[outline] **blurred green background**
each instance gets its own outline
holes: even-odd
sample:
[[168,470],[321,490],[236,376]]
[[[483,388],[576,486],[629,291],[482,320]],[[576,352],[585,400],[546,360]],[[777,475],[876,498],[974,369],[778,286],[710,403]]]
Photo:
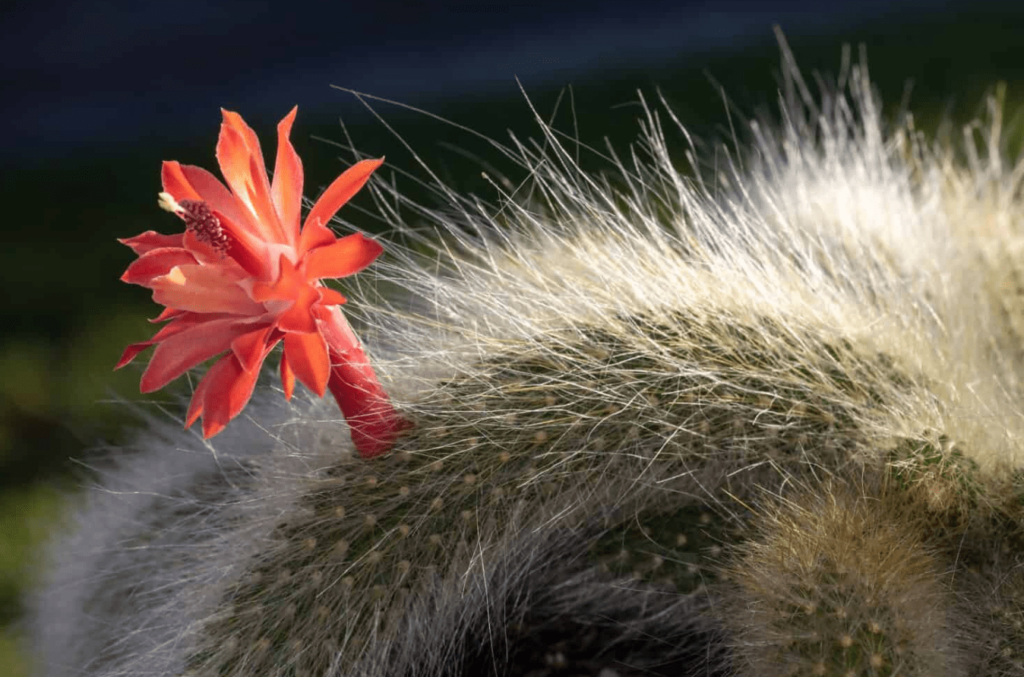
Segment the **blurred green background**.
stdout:
[[[146,290],[117,281],[134,255],[114,240],[148,230],[180,231],[180,222],[156,208],[160,161],[173,158],[217,171],[213,153],[221,116],[205,93],[193,102],[202,130],[185,136],[171,124],[164,133],[139,133],[132,144],[98,141],[79,147],[8,155],[1,184],[7,238],[0,250],[3,319],[0,340],[0,623],[0,675],[29,675],[27,659],[16,650],[17,622],[24,608],[18,596],[35,574],[31,557],[56,522],[63,492],[74,491],[88,478],[78,461],[100,444],[123,439],[134,420],[116,398],[164,403],[179,408],[167,391],[146,397],[137,394],[141,367],[110,371],[126,344],[148,338],[155,328],[145,320],[159,313]],[[908,104],[921,128],[934,132],[945,117],[961,124],[982,113],[984,97],[999,80],[1008,83],[1007,118],[1012,120],[1024,95],[1024,10],[1012,4],[916,3],[904,11],[863,16],[853,13],[828,28],[784,29],[804,75],[837,72],[843,43],[865,45],[873,79],[891,116],[896,114],[912,83]],[[683,122],[699,137],[724,139],[730,136],[722,98],[708,76],[720,83],[742,113],[770,110],[776,101],[779,53],[770,25],[779,17],[761,11],[752,17],[761,32],[698,49],[683,50],[687,35],[681,32],[679,55],[652,66],[626,54],[596,70],[579,70],[562,77],[523,79],[529,96],[542,115],[548,115],[565,86],[572,85],[576,126],[581,141],[601,148],[605,135],[621,150],[637,137],[638,87],[651,101],[659,87]],[[346,142],[337,119],[343,119],[359,150],[370,156],[387,155],[387,167],[416,171],[409,151],[352,96],[327,89],[332,82],[345,85],[345,79],[324,75],[317,105],[307,108],[302,99],[293,141],[306,167],[307,196],[315,196],[353,157],[320,139]],[[493,191],[481,178],[478,160],[495,161],[498,154],[477,139],[426,116],[384,104],[374,104],[378,112],[450,185],[494,199]],[[479,90],[439,91],[432,98],[411,97],[430,112],[505,143],[508,129],[523,138],[537,135],[530,111],[510,72],[496,69],[491,86]],[[237,106],[273,153],[274,126],[302,93],[294,93],[249,115],[243,95],[224,105]],[[387,225],[373,219],[369,197],[362,194],[339,216],[386,239]],[[169,101],[189,102],[191,81],[170,83],[153,74]],[[429,203],[430,197],[410,179],[396,177],[399,189]],[[573,135],[574,125],[566,99],[555,125]],[[148,87],[144,73],[125,86]],[[571,42],[571,28],[561,23],[564,39]],[[369,93],[388,94],[387,82]],[[170,62],[180,57],[171,49],[164,57]],[[196,50],[208,47],[201,35]]]

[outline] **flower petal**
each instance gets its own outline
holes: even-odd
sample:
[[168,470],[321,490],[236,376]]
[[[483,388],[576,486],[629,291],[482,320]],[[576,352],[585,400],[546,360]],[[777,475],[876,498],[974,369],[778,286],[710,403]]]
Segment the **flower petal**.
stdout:
[[244,372],[233,354],[228,354],[212,366],[202,378],[194,391],[187,414],[184,427],[189,428],[199,417],[205,413],[203,423],[204,438],[209,438],[221,431],[229,423],[230,417],[226,417],[222,420],[218,420],[215,407],[211,407],[211,412],[206,414],[207,402],[211,398],[215,399],[228,389]]
[[300,237],[298,248],[299,260],[309,251],[315,248],[320,247],[334,243],[337,239],[333,232],[318,220],[311,221],[307,219],[306,224],[303,228]]
[[149,286],[154,290],[153,297],[155,302],[172,308],[203,313],[223,312],[238,315],[262,315],[265,311],[264,307],[251,299],[237,283],[249,276],[241,269],[224,266],[196,264],[177,266],[167,274],[153,279]]
[[295,380],[295,374],[288,364],[286,352],[282,352],[280,366],[282,386],[285,394],[286,400],[290,400],[294,392]]
[[312,315],[312,309],[320,297],[317,288],[308,285],[303,287],[300,294],[295,298],[295,302],[283,313],[278,318],[278,328],[284,332],[291,332],[308,333],[317,331],[317,326]]
[[314,249],[305,256],[307,279],[336,278],[348,276],[367,268],[382,252],[383,246],[359,233],[355,233],[338,240],[332,244]]
[[270,242],[288,243],[271,200],[270,189],[260,145],[256,134],[237,113],[222,109],[223,121],[217,147],[217,156],[222,173],[235,196],[256,215],[256,226],[263,240]]
[[152,340],[131,344],[123,351],[122,355],[113,370],[117,370],[125,366],[129,363],[140,353],[147,348],[156,342]]
[[298,273],[297,269],[288,257],[282,253],[279,257],[279,263],[276,279],[272,282],[257,281],[253,283],[251,295],[252,299],[261,303],[270,300],[287,300],[295,298],[299,292],[299,288],[306,283],[304,277]]
[[271,189],[271,195],[286,236],[286,242],[296,247],[299,240],[303,174],[301,161],[289,139],[290,132],[297,112],[297,105],[278,124],[278,143],[276,160]]
[[238,318],[231,316],[196,313],[190,313],[183,311],[174,311],[175,315],[172,321],[163,327],[149,340],[130,345],[126,348],[114,369],[119,369],[129,363],[143,350],[148,347],[195,326],[201,323],[223,318],[237,320]]
[[200,381],[193,393],[186,415],[184,426],[186,429],[192,426],[203,412],[206,392],[209,388],[211,373],[222,361],[230,359],[234,361],[233,355],[228,355],[212,366]]
[[274,324],[268,324],[267,326],[238,336],[231,342],[231,349],[245,370],[259,369],[262,363],[265,346],[270,333],[274,328]]
[[[186,427],[191,426],[199,415],[203,415],[203,436],[207,439],[217,434],[236,416],[242,411],[250,399],[259,374],[259,369],[246,370],[242,367],[234,353],[230,353],[213,365],[198,385],[186,418]],[[260,365],[280,339],[276,339],[265,347],[259,361]]]
[[166,321],[182,315],[186,313],[186,311],[165,307],[157,317],[147,320],[149,323],[157,323]]
[[164,161],[161,170],[161,180],[164,191],[170,194],[175,200],[179,202],[183,200],[201,200],[203,199],[183,173],[183,168],[178,161]]
[[[203,420],[203,436],[207,439],[217,434],[235,417],[243,410],[251,398],[259,373],[259,369],[246,371],[242,369],[233,355],[229,355],[224,359],[229,361],[223,371],[216,375],[217,379],[212,383],[205,397]],[[263,353],[265,357],[273,346],[271,346]]]
[[184,249],[176,247],[163,247],[148,250],[129,265],[120,280],[127,283],[148,286],[153,278],[165,275],[173,268],[180,265],[197,264],[196,258],[190,253]]
[[384,159],[375,160],[364,160],[357,163],[348,169],[333,182],[320,197],[307,216],[305,226],[318,221],[325,226],[339,209],[356,193],[364,186],[373,172],[383,163]]
[[284,352],[288,360],[288,365],[298,379],[320,397],[324,395],[330,373],[331,365],[324,337],[317,331],[309,333],[300,333],[294,332],[286,333],[284,337],[285,346]]
[[163,235],[150,230],[133,237],[121,239],[117,241],[128,246],[137,254],[141,256],[147,252],[158,248],[183,247],[183,234]]
[[280,274],[278,280],[271,284],[258,282],[253,285],[251,296],[256,301],[263,302],[271,300],[290,300],[294,302],[278,318],[278,328],[285,332],[314,332],[318,329],[311,313],[312,306],[320,300],[320,288],[310,284],[283,253],[280,257]]
[[[140,389],[143,393],[158,390],[196,365],[232,347],[233,342],[241,335],[252,332],[254,325],[251,321],[241,320],[237,318],[223,318],[216,320],[195,322],[183,330],[171,333],[160,341],[141,380]],[[260,330],[265,327],[256,325]]]
[[346,298],[334,289],[326,287],[318,287],[320,294],[319,302],[323,305],[340,305],[346,303]]

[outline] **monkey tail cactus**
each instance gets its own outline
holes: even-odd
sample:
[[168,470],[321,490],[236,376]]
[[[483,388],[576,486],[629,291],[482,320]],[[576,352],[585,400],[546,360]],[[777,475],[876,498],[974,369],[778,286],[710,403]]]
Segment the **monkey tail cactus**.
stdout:
[[[677,169],[663,123],[673,113],[644,104],[641,142],[628,165],[613,154],[609,174],[588,174],[537,112],[543,143],[493,146],[517,164],[530,186],[492,204],[439,187],[448,204],[439,210],[413,204],[384,182],[368,184],[383,215],[412,246],[389,242],[373,271],[396,294],[383,299],[366,284],[345,310],[364,343],[338,331],[339,295],[319,280],[360,270],[380,252],[359,237],[354,255],[322,224],[353,191],[326,192],[299,230],[296,171],[287,151],[270,185],[256,162],[258,147],[230,113],[222,166],[235,198],[193,169],[165,172],[166,204],[186,222],[187,234],[132,278],[171,304],[166,317],[185,334],[196,322],[213,322],[214,337],[173,349],[175,329],[129,349],[126,359],[159,342],[143,385],[153,387],[226,350],[198,387],[185,422],[204,416],[204,437],[150,415],[136,442],[95,462],[101,479],[79,498],[46,557],[48,580],[29,598],[33,648],[43,675],[394,677],[398,675],[1018,675],[1024,648],[1020,581],[1012,576],[1020,550],[1021,345],[1016,277],[1023,172],[1000,156],[997,112],[984,148],[966,147],[967,161],[916,133],[910,121],[885,128],[863,63],[842,74],[839,85],[812,96],[786,48],[783,123],[751,123],[749,149],[711,176],[681,124],[690,170]],[[297,376],[316,396],[332,390],[344,414],[305,394],[280,399],[276,380],[259,381],[259,367],[277,342],[284,342],[280,387],[290,396]],[[373,394],[373,426],[360,428],[358,397]],[[190,279],[200,298],[181,294]]]
[[943,562],[926,545],[918,531],[924,524],[883,494],[865,495],[843,486],[825,493],[813,492],[770,502],[757,519],[756,535],[734,547],[734,558],[726,570],[736,588],[722,595],[738,661],[737,675],[964,675],[963,656],[968,654],[956,627],[959,618],[955,595],[943,579]]

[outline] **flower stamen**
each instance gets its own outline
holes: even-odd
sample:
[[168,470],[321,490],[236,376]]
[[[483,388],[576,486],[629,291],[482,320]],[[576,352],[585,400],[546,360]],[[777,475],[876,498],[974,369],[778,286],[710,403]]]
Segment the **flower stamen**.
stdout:
[[197,240],[211,246],[223,256],[227,253],[231,242],[230,238],[221,225],[220,221],[209,207],[205,201],[191,200],[186,199],[176,203],[182,211],[176,211],[186,223],[186,230],[193,232]]
[[183,209],[169,192],[162,192],[158,194],[158,206],[162,209],[171,213],[180,214],[183,210]]

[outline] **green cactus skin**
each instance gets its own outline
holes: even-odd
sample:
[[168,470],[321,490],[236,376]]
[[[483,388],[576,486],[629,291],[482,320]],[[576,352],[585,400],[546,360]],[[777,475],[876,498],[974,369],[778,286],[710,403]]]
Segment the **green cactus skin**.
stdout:
[[870,676],[963,674],[961,660],[965,647],[958,647],[954,623],[955,597],[941,576],[940,560],[928,552],[907,519],[894,519],[898,514],[882,500],[846,494],[841,490],[765,509],[761,519],[761,534],[736,548],[737,557],[729,569],[737,588],[731,597],[726,594],[723,605],[730,609],[737,652],[742,655],[740,675],[813,675]]

